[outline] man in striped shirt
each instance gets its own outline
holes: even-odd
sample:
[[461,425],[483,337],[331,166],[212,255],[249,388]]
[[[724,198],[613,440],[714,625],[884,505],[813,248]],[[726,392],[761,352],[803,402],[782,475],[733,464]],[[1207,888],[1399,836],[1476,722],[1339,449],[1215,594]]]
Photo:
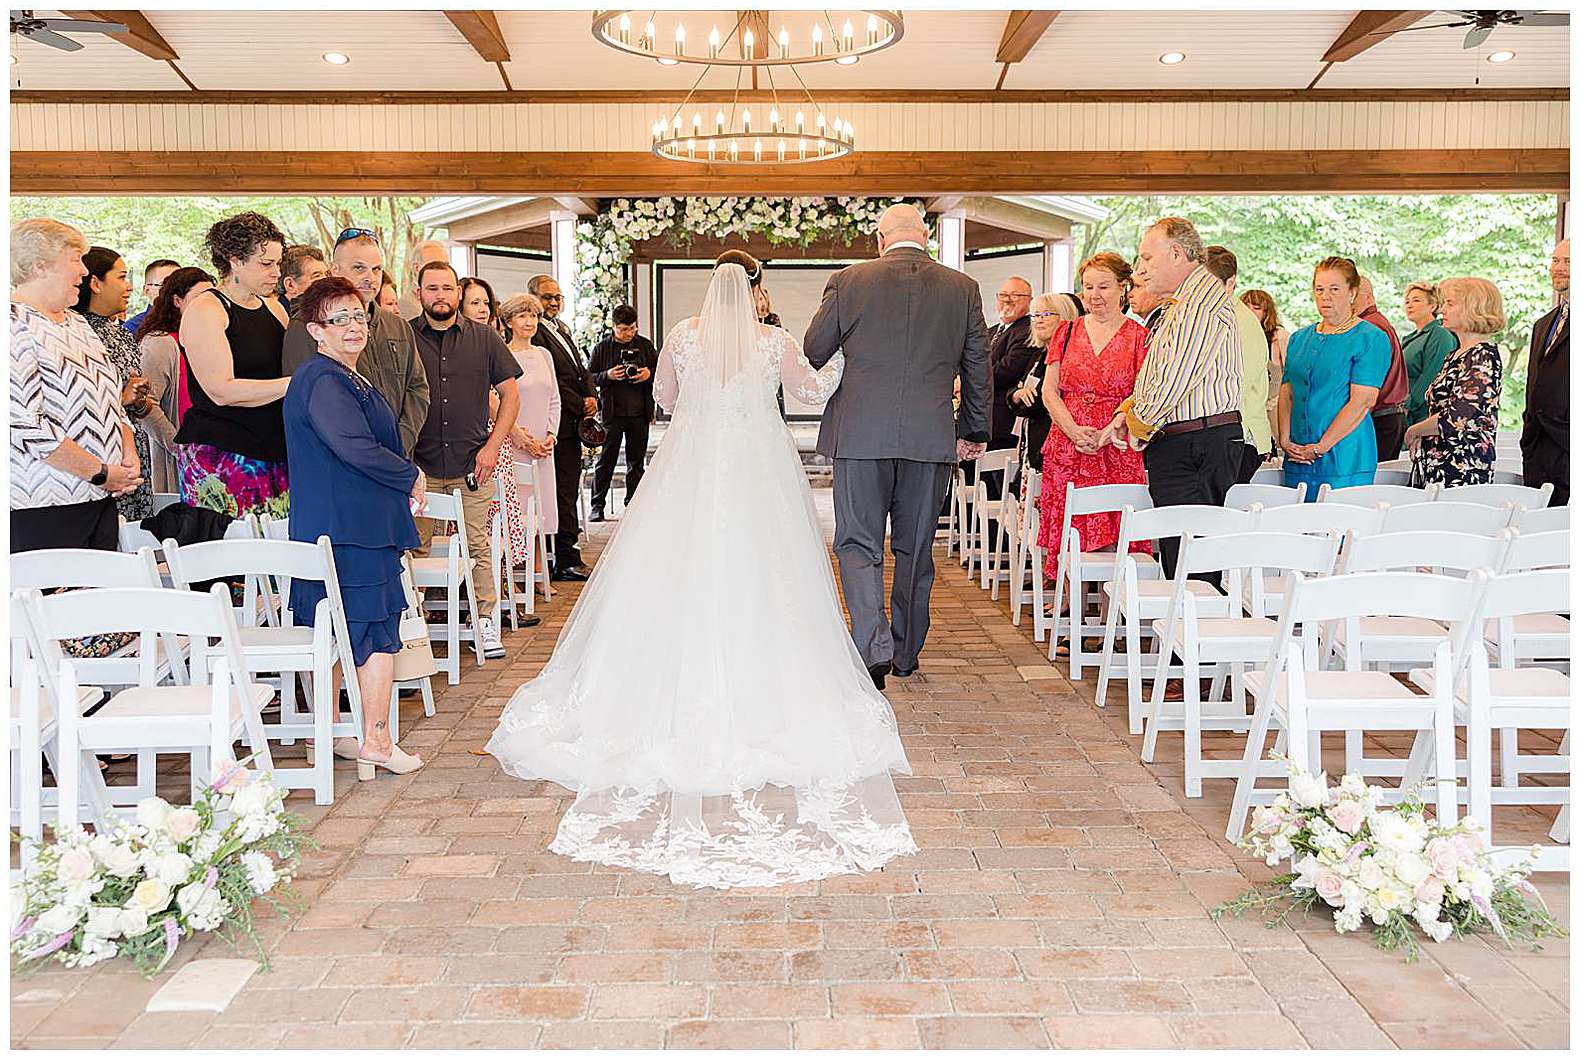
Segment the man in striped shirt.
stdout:
[[[1145,231],[1140,246],[1135,280],[1163,299],[1164,314],[1155,329],[1131,397],[1125,400],[1105,432],[1115,444],[1142,448],[1150,495],[1156,506],[1187,504],[1222,505],[1239,467],[1243,445],[1241,416],[1242,353],[1232,299],[1220,281],[1206,269],[1203,242],[1190,220],[1165,217]],[[1178,540],[1162,542],[1162,560],[1166,575],[1172,578],[1178,550]]]

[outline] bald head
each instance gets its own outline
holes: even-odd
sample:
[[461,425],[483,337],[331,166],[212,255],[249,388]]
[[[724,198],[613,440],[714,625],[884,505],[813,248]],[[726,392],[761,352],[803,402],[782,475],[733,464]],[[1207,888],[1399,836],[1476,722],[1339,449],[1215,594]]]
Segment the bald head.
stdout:
[[1361,275],[1354,303],[1356,313],[1359,314],[1376,306],[1376,300],[1374,288],[1368,277]]
[[1555,246],[1551,260],[1551,277],[1555,293],[1561,298],[1568,299],[1570,284],[1570,240],[1566,238],[1559,241]]
[[925,246],[928,238],[928,230],[921,211],[911,204],[898,203],[890,207],[881,215],[878,226],[878,238],[880,255],[894,243],[910,241]]

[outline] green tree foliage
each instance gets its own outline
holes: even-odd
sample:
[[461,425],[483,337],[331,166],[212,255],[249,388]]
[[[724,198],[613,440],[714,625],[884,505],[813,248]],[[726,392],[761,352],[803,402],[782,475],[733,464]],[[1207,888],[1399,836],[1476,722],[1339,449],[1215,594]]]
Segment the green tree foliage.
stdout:
[[1468,275],[1485,277],[1500,287],[1509,324],[1500,337],[1505,377],[1500,417],[1505,427],[1516,427],[1524,407],[1526,353],[1532,324],[1553,304],[1547,265],[1556,230],[1556,198],[1546,195],[1430,195],[1426,196],[1116,196],[1097,199],[1112,211],[1105,221],[1083,227],[1082,256],[1111,249],[1133,259],[1143,227],[1162,216],[1184,216],[1194,221],[1206,242],[1227,245],[1239,259],[1239,290],[1262,287],[1273,295],[1282,320],[1292,331],[1317,319],[1309,291],[1314,263],[1334,253],[1351,257],[1372,280],[1380,309],[1403,335],[1412,330],[1401,309],[1407,283]]
[[386,267],[397,279],[401,278],[413,244],[432,235],[431,230],[411,224],[408,213],[427,200],[421,197],[236,197],[147,197],[15,197],[11,199],[12,222],[44,215],[77,226],[92,243],[109,247],[123,254],[139,285],[144,264],[163,257],[213,270],[201,243],[210,225],[222,217],[253,209],[277,223],[291,243],[308,243],[329,252],[338,233],[349,226],[374,229],[384,249]]

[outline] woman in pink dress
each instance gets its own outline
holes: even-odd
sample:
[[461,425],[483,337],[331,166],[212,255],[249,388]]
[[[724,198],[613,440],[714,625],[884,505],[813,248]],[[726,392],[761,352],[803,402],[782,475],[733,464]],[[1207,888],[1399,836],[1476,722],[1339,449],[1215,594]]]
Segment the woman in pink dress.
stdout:
[[[1088,313],[1076,321],[1061,324],[1048,343],[1048,369],[1042,393],[1053,424],[1044,447],[1038,543],[1044,550],[1049,577],[1056,577],[1067,484],[1072,482],[1078,487],[1145,481],[1141,453],[1098,443],[1099,431],[1111,421],[1120,402],[1131,394],[1136,376],[1146,355],[1148,331],[1124,314],[1124,293],[1129,285],[1131,267],[1120,255],[1107,252],[1094,255],[1080,267],[1081,296]],[[1119,513],[1100,513],[1075,517],[1073,525],[1080,534],[1083,552],[1113,548],[1118,540]]]
[[[521,399],[516,425],[506,447],[510,460],[533,464],[535,471],[535,494],[542,532],[553,535],[558,528],[553,459],[554,431],[560,421],[560,395],[549,351],[532,344],[542,312],[541,302],[532,294],[519,294],[506,299],[500,306],[499,316],[508,329],[509,348],[523,371],[517,380]],[[523,561],[533,544],[526,540],[525,519],[511,473],[506,479],[507,536],[513,563]],[[502,452],[500,469],[511,466]],[[546,557],[538,556],[539,563],[546,563]]]

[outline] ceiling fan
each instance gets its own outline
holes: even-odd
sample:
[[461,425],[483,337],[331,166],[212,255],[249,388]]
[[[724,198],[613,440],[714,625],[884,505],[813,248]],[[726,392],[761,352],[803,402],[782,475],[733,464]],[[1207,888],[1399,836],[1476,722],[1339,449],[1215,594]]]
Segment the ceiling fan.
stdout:
[[1462,27],[1470,27],[1464,40],[1463,49],[1474,49],[1483,44],[1494,30],[1500,27],[1567,27],[1570,23],[1569,13],[1532,10],[1480,10],[1476,11],[1444,11],[1439,13],[1460,16],[1459,21],[1412,27],[1395,32],[1403,33]]
[[68,33],[99,33],[110,34],[127,33],[128,26],[120,23],[104,21],[64,18],[35,18],[31,10],[10,11],[10,32],[59,50],[70,52],[81,50],[85,45],[63,34]]

